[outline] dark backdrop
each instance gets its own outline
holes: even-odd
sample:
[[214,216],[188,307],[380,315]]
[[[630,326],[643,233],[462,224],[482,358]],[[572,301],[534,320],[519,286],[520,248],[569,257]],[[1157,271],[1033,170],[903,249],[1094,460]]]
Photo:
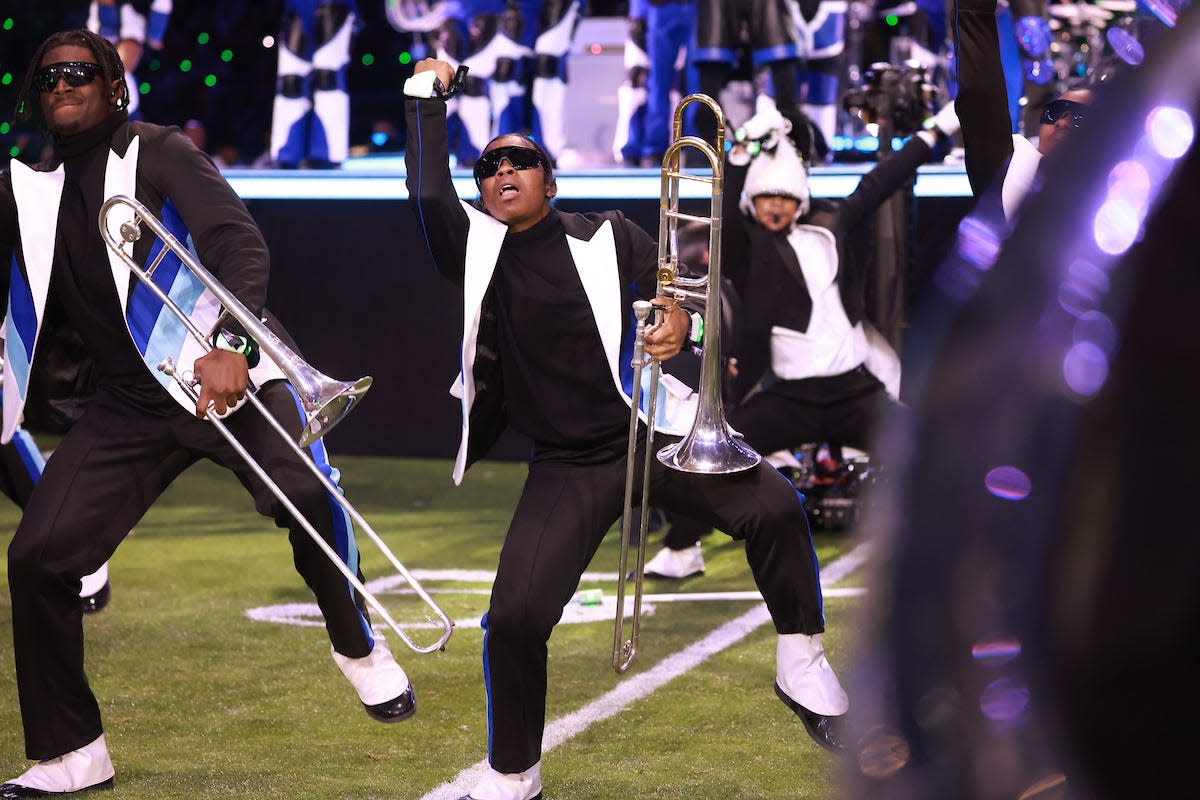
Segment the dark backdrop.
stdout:
[[[300,344],[306,358],[325,373],[343,380],[372,374],[376,382],[361,405],[328,438],[333,452],[451,458],[456,451],[461,424],[458,401],[446,393],[458,371],[458,344],[461,338],[461,294],[437,273],[423,245],[407,201],[302,201],[254,200],[249,205],[271,249],[274,266],[268,303]],[[922,199],[914,203],[913,272],[909,287],[910,301],[918,302],[931,268],[941,257],[969,203],[966,199]],[[560,210],[581,211],[618,207],[648,231],[658,231],[658,200],[629,199],[596,203],[559,201]],[[493,457],[519,459],[528,455],[528,442],[511,433],[494,450]],[[683,209],[706,214],[706,203],[689,209]]]

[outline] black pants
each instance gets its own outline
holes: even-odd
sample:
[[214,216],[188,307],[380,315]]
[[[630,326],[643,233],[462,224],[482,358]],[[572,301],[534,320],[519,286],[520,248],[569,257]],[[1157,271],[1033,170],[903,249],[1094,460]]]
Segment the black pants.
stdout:
[[[860,367],[838,376],[778,382],[732,410],[727,415],[730,425],[743,435],[748,444],[764,455],[810,442],[830,441],[858,448],[865,448],[870,444],[875,424],[887,407],[892,403],[883,386],[866,368]],[[669,515],[670,529],[664,538],[664,546],[674,550],[682,550],[695,544],[715,526],[691,515],[683,516]]]
[[[177,475],[203,457],[231,469],[253,496],[257,510],[290,530],[295,566],[316,597],[335,649],[348,657],[363,657],[373,646],[368,623],[351,586],[211,424],[177,407],[152,413],[132,405],[111,390],[101,389],[58,447],[33,492],[8,553],[16,672],[28,758],[40,760],[56,757],[91,742],[102,733],[100,711],[85,674],[80,579],[108,560],[124,537]],[[228,418],[227,425],[343,559],[354,553],[353,530],[343,511],[329,497],[323,486],[253,408],[247,408]],[[286,427],[299,433],[302,418],[287,384],[274,381],[257,395]],[[324,463],[324,449],[318,442],[309,452],[319,465]]]
[[[623,440],[599,452],[534,459],[503,546],[489,610],[484,618],[484,671],[489,703],[489,760],[493,768],[504,773],[525,771],[540,759],[547,686],[547,641],[606,532],[621,514],[624,498],[627,443]],[[788,480],[767,463],[745,472],[717,476],[688,474],[670,469],[652,458],[651,497],[655,506],[689,513],[744,540],[749,565],[779,633],[821,633],[824,627],[817,563],[801,499]],[[674,440],[656,436],[655,449]],[[638,448],[639,474],[644,453]]]

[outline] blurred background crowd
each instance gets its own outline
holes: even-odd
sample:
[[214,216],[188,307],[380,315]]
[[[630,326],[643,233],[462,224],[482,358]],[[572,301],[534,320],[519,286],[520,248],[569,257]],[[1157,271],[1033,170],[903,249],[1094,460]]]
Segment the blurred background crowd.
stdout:
[[[374,0],[331,2],[206,0],[2,0],[0,12],[0,145],[5,155],[36,162],[44,145],[39,131],[14,126],[12,109],[34,45],[53,30],[88,26],[119,40],[136,40],[135,54],[127,59],[142,119],[181,126],[223,167],[337,167],[348,158],[401,152],[405,142],[400,88],[417,60],[433,54],[472,67],[455,117],[460,135],[453,156],[466,163],[495,131],[525,129],[540,137],[561,167],[656,166],[670,133],[670,110],[681,93],[700,90],[719,96],[734,126],[752,113],[755,95],[768,94],[782,105],[793,104],[811,119],[816,137],[813,159],[819,163],[873,158],[881,114],[903,135],[905,114],[917,120],[955,96],[954,56],[944,0],[787,0],[787,15],[776,31],[755,16],[758,2],[707,0]],[[1147,39],[1166,29],[1159,21],[1174,8],[1165,0],[1102,0],[1060,3],[1016,0],[1001,5],[1000,22],[1014,131],[1037,130],[1022,117],[1072,85],[1098,82],[1115,65],[1141,63]],[[733,19],[737,40],[727,48],[696,22],[716,14]],[[307,141],[285,140],[313,115],[327,118],[316,153]],[[109,3],[112,25],[105,32],[102,8]],[[129,27],[129,13],[143,21]]]

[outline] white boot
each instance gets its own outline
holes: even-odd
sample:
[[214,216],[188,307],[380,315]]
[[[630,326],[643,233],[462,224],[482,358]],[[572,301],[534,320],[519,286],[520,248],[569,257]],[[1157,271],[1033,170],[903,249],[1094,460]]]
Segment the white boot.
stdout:
[[51,793],[67,793],[93,788],[110,788],[115,772],[102,734],[89,744],[60,756],[39,762],[18,777],[6,783]]
[[361,658],[349,658],[331,649],[333,659],[343,674],[354,688],[367,712],[372,718],[385,722],[399,722],[415,713],[415,698],[410,680],[391,654],[388,644],[382,636],[376,634],[374,647],[368,655]]
[[786,695],[810,711],[823,716],[836,716],[847,713],[850,701],[826,658],[821,641],[821,634],[810,635],[800,634],[783,634],[778,636],[777,647],[777,684]]
[[540,760],[528,769],[519,773],[500,773],[489,767],[486,774],[479,780],[469,794],[460,800],[539,800],[542,796],[542,786],[540,778]]
[[704,574],[704,565],[700,542],[682,550],[661,549],[645,566],[643,574],[647,577],[654,578],[681,579]]

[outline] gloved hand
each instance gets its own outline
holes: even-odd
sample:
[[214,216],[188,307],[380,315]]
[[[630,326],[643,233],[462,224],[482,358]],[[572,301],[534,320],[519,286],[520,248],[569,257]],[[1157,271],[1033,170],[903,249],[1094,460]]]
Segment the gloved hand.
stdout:
[[735,131],[734,139],[739,143],[747,144],[757,142],[760,150],[772,151],[778,143],[780,137],[787,134],[791,128],[791,124],[778,110],[773,99],[764,95],[759,95],[756,101],[756,113]]
[[960,123],[955,110],[955,105],[952,100],[925,121],[924,125],[925,129],[935,130],[947,137],[953,137],[960,129]]

